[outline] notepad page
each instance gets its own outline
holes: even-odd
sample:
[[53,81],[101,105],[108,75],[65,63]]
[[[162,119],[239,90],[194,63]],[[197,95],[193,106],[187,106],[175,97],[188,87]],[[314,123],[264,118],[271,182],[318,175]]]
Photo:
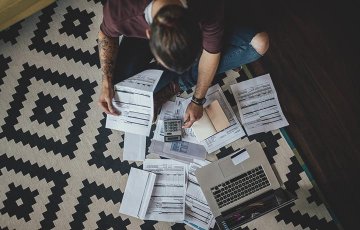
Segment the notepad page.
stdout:
[[206,112],[204,112],[202,118],[199,120],[193,123],[192,128],[192,129],[195,134],[198,141],[201,141],[213,135],[217,132],[208,116]]
[[218,132],[219,132],[230,126],[230,124],[225,114],[218,101],[219,100],[215,100],[204,109],[209,118],[213,125],[217,133]]

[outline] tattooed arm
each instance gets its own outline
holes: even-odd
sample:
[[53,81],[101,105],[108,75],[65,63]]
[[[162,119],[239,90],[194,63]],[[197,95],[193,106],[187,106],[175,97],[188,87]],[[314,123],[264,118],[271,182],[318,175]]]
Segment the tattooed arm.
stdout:
[[99,100],[99,104],[103,109],[105,113],[115,115],[119,113],[113,108],[112,104],[112,100],[114,93],[112,81],[114,70],[119,44],[119,38],[115,38],[109,37],[100,31],[98,37],[98,42],[99,56],[102,74],[102,86]]

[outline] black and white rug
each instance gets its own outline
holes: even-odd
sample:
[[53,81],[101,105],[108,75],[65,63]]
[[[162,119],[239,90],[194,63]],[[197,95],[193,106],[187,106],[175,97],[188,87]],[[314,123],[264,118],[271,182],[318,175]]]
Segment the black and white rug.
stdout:
[[[130,167],[141,167],[140,163],[122,161],[123,133],[104,129],[105,117],[97,105],[100,77],[96,38],[102,18],[102,0],[61,0],[40,12],[0,33],[0,229],[167,229],[191,229],[183,224],[138,220],[118,213]],[[221,157],[254,141],[261,142],[269,159],[275,166],[288,189],[297,194],[298,199],[290,206],[274,211],[247,224],[243,229],[336,229],[336,225],[317,193],[299,158],[294,154],[293,147],[287,142],[286,133],[282,130],[244,138],[218,151],[217,157]],[[219,83],[236,111],[236,105],[229,90],[229,85],[247,78],[250,74],[244,69],[239,76],[227,76]]]

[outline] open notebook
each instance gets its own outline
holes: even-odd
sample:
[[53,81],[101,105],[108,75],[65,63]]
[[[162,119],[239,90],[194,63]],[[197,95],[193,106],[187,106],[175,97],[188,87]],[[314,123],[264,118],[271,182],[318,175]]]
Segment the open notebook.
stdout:
[[214,101],[204,108],[204,112],[202,118],[199,120],[193,123],[192,128],[193,132],[195,133],[196,137],[199,142],[223,130],[228,127],[229,127],[230,124],[227,118],[218,101],[214,99]]

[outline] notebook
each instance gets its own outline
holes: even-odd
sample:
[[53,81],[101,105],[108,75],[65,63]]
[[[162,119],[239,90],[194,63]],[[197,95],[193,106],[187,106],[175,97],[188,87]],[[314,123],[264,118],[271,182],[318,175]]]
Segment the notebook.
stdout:
[[229,127],[230,124],[225,114],[218,101],[214,99],[214,101],[204,108],[204,112],[202,118],[199,120],[193,123],[192,128],[193,131],[196,136],[196,137],[199,142],[223,130],[228,127]]

